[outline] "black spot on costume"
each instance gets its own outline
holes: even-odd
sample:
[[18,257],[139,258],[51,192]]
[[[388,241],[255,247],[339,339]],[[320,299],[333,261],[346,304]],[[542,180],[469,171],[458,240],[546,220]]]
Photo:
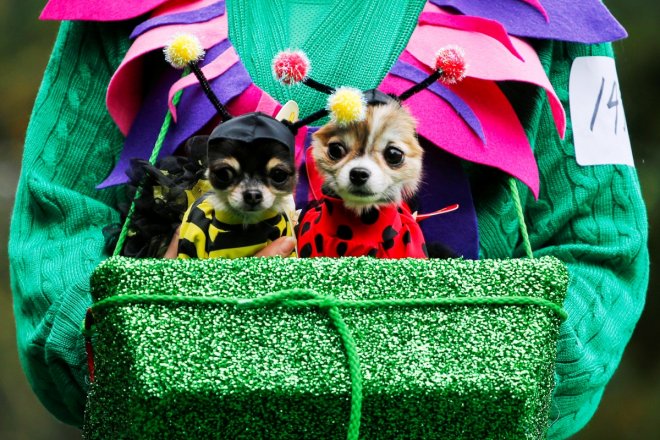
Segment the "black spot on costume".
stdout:
[[302,211],[300,221],[302,225],[298,232],[298,246],[300,250],[300,257],[317,257],[368,256],[380,258],[426,258],[424,240],[421,229],[413,217],[408,207],[404,204],[399,208],[395,204],[368,211],[360,216],[345,207],[342,200],[325,195],[316,208]]

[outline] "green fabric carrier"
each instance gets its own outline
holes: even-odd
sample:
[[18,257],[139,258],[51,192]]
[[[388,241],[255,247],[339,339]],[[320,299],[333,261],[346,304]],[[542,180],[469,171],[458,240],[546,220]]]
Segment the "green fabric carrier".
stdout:
[[84,430],[85,439],[240,438],[298,439],[417,438],[544,438],[554,381],[553,376],[559,325],[565,316],[561,306],[569,278],[562,263],[553,258],[502,260],[382,260],[370,258],[314,259],[250,258],[230,260],[138,260],[115,256],[98,266],[92,277],[93,308],[89,314],[87,334],[93,341],[94,376],[88,397]]

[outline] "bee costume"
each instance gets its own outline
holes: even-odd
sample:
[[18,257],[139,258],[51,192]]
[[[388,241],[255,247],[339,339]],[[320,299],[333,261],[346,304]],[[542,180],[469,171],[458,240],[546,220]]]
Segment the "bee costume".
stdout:
[[[94,189],[108,174],[130,130],[136,144],[152,147],[166,111],[165,98],[178,73],[163,72],[164,89],[144,113],[160,120],[145,143],[146,123],[130,127],[140,108],[142,77],[112,82],[124,91],[114,95],[113,121],[104,102],[110,78],[126,53],[133,57],[164,47],[163,27],[201,27],[209,53],[229,53],[217,63],[225,67],[237,51],[244,60],[225,70],[240,90],[220,97],[238,110],[255,111],[245,103],[267,101],[246,75],[282,102],[288,98],[266,64],[283,44],[308,43],[307,54],[323,61],[315,64],[315,76],[330,83],[353,84],[363,90],[376,86],[409,41],[440,32],[452,39],[462,32],[490,45],[497,37],[520,50],[530,46],[520,37],[533,37],[533,53],[525,52],[526,66],[541,65],[565,107],[568,103],[568,83],[572,62],[579,57],[614,56],[609,42],[625,36],[600,1],[518,0],[482,1],[340,1],[345,13],[324,20],[321,2],[309,20],[296,21],[296,35],[287,35],[286,19],[300,17],[301,5],[243,0],[208,2],[170,2],[163,0],[114,3],[89,0],[49,1],[49,17],[63,21],[30,121],[11,228],[9,254],[19,354],[29,382],[43,404],[60,420],[81,427],[87,400],[95,402],[108,375],[102,370],[115,360],[121,362],[122,392],[113,399],[118,406],[147,401],[161,405],[158,412],[123,411],[90,404],[89,410],[106,411],[109,418],[97,417],[86,433],[99,432],[115,419],[117,431],[106,438],[141,438],[145,428],[167,428],[160,437],[205,438],[227,432],[221,428],[253,429],[266,436],[264,411],[249,424],[234,425],[253,408],[266,409],[254,400],[268,395],[268,414],[283,418],[273,426],[292,430],[287,438],[300,438],[325,425],[336,431],[315,438],[341,437],[348,417],[349,375],[362,372],[365,395],[363,437],[370,438],[391,434],[389,421],[408,415],[396,428],[450,430],[459,425],[451,414],[438,426],[434,415],[455,403],[462,405],[453,416],[477,414],[489,438],[503,425],[461,389],[420,409],[407,394],[386,402],[389,391],[419,390],[415,398],[430,396],[431,388],[410,388],[420,383],[433,387],[441,383],[484,385],[482,396],[497,396],[497,390],[532,391],[538,396],[540,388],[521,386],[526,374],[516,375],[512,388],[487,387],[494,367],[521,346],[527,361],[541,355],[537,345],[525,346],[530,334],[558,317],[531,316],[528,308],[454,305],[429,317],[420,309],[363,310],[365,298],[464,291],[469,299],[500,291],[505,296],[540,291],[539,280],[565,284],[566,271],[548,271],[544,259],[499,260],[525,255],[517,226],[517,210],[528,220],[530,244],[537,257],[552,255],[562,260],[570,278],[565,302],[550,294],[570,315],[561,325],[556,358],[546,343],[548,363],[537,369],[557,378],[542,388],[553,395],[543,409],[551,411],[535,438],[561,439],[573,435],[589,421],[620,359],[643,307],[648,278],[647,221],[635,169],[623,165],[578,166],[570,128],[564,141],[557,136],[545,92],[533,86],[506,87],[507,95],[514,95],[520,120],[537,158],[541,187],[537,202],[525,187],[516,207],[500,171],[478,166],[468,170],[478,210],[480,261],[448,261],[341,259],[138,260],[118,257],[107,261],[101,228],[119,220],[118,207],[126,199],[122,188]],[[109,297],[121,292],[127,302],[137,296],[162,298],[163,293],[196,295],[198,305],[180,303],[175,307],[139,303],[96,309],[97,377],[90,387],[81,322],[93,300],[99,306],[104,287]],[[472,356],[498,351],[466,345],[470,341],[484,342],[475,322],[496,325],[521,323],[524,337],[516,344],[496,346],[502,356],[491,363],[471,363]],[[199,385],[212,384],[220,373],[237,374],[222,390],[244,390],[226,399],[237,417],[217,421],[211,436],[193,435],[204,416],[224,417],[224,411],[208,411],[216,393],[182,384],[194,377]],[[460,94],[474,106],[500,95],[503,105],[491,109],[498,115],[510,108],[493,78],[472,78]],[[209,120],[192,127],[189,118],[209,111],[199,89],[189,88],[183,96],[177,129],[199,131]],[[154,330],[177,331],[169,358],[139,343],[165,334]],[[96,23],[132,19],[169,2],[177,5],[176,14],[165,14],[162,7],[136,29],[137,50],[128,36],[136,22]],[[342,329],[353,328],[354,345],[328,327],[327,312],[338,323],[337,308],[351,305]],[[523,421],[522,414],[508,404],[513,394],[500,394],[491,408]],[[209,296],[219,291],[236,295],[216,307],[227,313],[211,319]],[[318,108],[326,98],[314,90],[302,90],[299,101],[307,108]],[[125,398],[142,385],[159,393],[151,399]],[[170,412],[169,404],[199,401],[186,412]],[[294,286],[309,289],[263,298],[263,294]],[[489,125],[482,125],[489,142],[482,154],[495,151],[497,138],[488,136]],[[436,359],[437,341],[456,341]],[[172,361],[200,361],[200,369],[189,370]],[[293,388],[304,392],[293,399],[279,393]],[[173,435],[173,418],[189,417]],[[449,20],[434,5],[451,4]],[[506,337],[508,326],[487,334],[495,338]],[[423,69],[422,62],[404,50],[407,61]],[[422,362],[401,367],[411,352]],[[478,32],[482,18],[488,20],[490,32]],[[174,147],[192,135],[171,136]],[[254,308],[250,298],[260,298],[267,308]],[[486,50],[468,61],[475,63],[492,53]],[[142,430],[134,435],[120,435],[121,428]],[[405,327],[416,320],[429,324],[423,328]],[[90,274],[95,271],[94,296],[90,295]],[[398,366],[393,383],[386,367]],[[124,342],[123,351],[101,352]],[[322,298],[309,294],[310,287],[323,292]],[[272,368],[257,368],[256,357]],[[453,432],[463,439],[475,431]],[[143,64],[130,62],[133,75]],[[434,373],[421,368],[428,366],[444,368]],[[328,299],[330,295],[343,299],[343,305]],[[441,127],[453,119],[434,120]],[[128,416],[144,417],[123,424]],[[148,373],[166,374],[154,380]],[[299,417],[284,418],[299,409]],[[163,40],[152,45],[155,34]]]
[[[265,212],[262,220],[254,224],[243,224],[242,219],[238,219],[229,213],[218,210],[213,201],[214,195],[212,191],[199,198],[185,213],[181,227],[178,255],[179,258],[235,258],[252,256],[273,241],[284,236],[293,236],[293,226],[290,220],[291,213],[282,213],[271,210]],[[208,140],[209,144],[222,140],[231,140],[244,142],[248,144],[262,140],[277,141],[289,149],[292,161],[295,141],[292,133],[282,122],[262,113],[255,112],[237,117],[225,116],[227,120],[214,129]]]
[[285,236],[293,236],[293,227],[286,214],[272,211],[265,213],[265,219],[253,224],[244,225],[242,221],[236,219],[225,212],[216,210],[212,200],[214,192],[209,192],[204,195],[193,204],[185,214],[180,230],[178,258],[235,258],[251,256],[263,249],[270,243],[278,238]]

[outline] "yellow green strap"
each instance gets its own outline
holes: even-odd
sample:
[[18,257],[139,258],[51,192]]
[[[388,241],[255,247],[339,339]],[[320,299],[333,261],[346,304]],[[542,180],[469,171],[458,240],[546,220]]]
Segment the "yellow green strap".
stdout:
[[510,176],[509,181],[509,185],[513,200],[517,215],[518,218],[523,245],[526,255],[529,259],[534,258],[527,228],[524,217],[524,213],[516,179]]
[[[138,186],[125,220],[112,256],[118,256],[121,252],[128,233],[130,221],[134,212],[137,200],[141,197],[142,189]],[[171,112],[168,109],[150,157],[149,162],[154,165],[161,150],[170,127],[173,120]],[[172,102],[175,107],[177,106],[180,100],[183,90],[178,90],[174,96]],[[182,73],[182,78],[189,74],[189,69],[187,66]]]

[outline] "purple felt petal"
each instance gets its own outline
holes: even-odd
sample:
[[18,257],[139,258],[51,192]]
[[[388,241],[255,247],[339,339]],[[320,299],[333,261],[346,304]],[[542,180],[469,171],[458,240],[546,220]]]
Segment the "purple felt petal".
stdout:
[[479,241],[477,217],[469,182],[458,159],[454,156],[445,152],[423,140],[422,144],[425,148],[423,182],[417,194],[420,214],[430,213],[456,203],[459,204],[459,209],[453,212],[434,216],[420,222],[423,233],[428,244],[441,243],[448,246],[458,254],[467,259],[478,259],[479,253]]
[[[457,95],[448,88],[437,82],[427,88],[432,92],[443,99],[453,107],[458,114],[481,140],[486,145],[486,139],[482,126],[477,116],[469,106]],[[389,73],[416,83],[421,82],[428,77],[428,74],[402,61],[398,61],[392,68]]]
[[[125,143],[118,162],[110,174],[97,188],[103,188],[127,182],[126,171],[130,165],[130,159],[135,158],[145,159],[149,158],[159,132],[168,109],[167,101],[169,88],[180,78],[181,72],[168,66],[166,71],[160,77],[154,86],[149,92],[143,102],[133,125],[126,138]],[[173,152],[179,144],[173,144],[176,131],[184,131],[184,126],[180,123],[171,125],[169,133],[165,141],[161,155],[166,154],[165,151]],[[183,112],[185,104],[189,107],[190,97],[196,89],[200,108],[204,103],[213,108],[200,88],[190,88],[191,90],[183,94],[179,107]],[[227,39],[210,49],[201,64],[202,66],[211,62],[230,47],[230,43]],[[220,88],[219,83],[215,83],[214,91]],[[204,125],[204,123],[196,128],[193,134]],[[219,93],[220,99],[224,101]]]
[[225,14],[225,1],[223,1],[195,10],[156,17],[143,22],[136,27],[130,36],[131,39],[135,38],[147,31],[153,28],[160,26],[178,24],[188,24],[204,22]]
[[167,89],[181,76],[181,72],[168,66],[166,72],[161,75],[158,81],[148,94],[128,134],[118,161],[108,177],[96,187],[100,189],[124,183],[128,180],[126,173],[130,166],[130,160],[134,158],[149,159],[158,133],[165,117],[167,109]]
[[541,15],[536,8],[526,2],[519,0],[429,0],[435,5],[452,7],[464,14],[486,18],[502,23],[510,34],[525,37],[560,40],[590,44],[614,41],[627,37],[625,29],[616,20],[600,0],[583,0],[579,1],[563,0],[542,0],[541,2],[548,14],[548,20]]
[[[165,141],[164,148],[171,152],[206,125],[217,115],[217,111],[205,95],[200,87],[191,87],[189,91],[183,93],[181,101],[177,107],[179,116],[177,124],[177,129],[172,131]],[[210,81],[211,88],[221,102],[225,105],[246,90],[252,83],[251,77],[243,65],[239,62],[230,68],[222,75]]]

